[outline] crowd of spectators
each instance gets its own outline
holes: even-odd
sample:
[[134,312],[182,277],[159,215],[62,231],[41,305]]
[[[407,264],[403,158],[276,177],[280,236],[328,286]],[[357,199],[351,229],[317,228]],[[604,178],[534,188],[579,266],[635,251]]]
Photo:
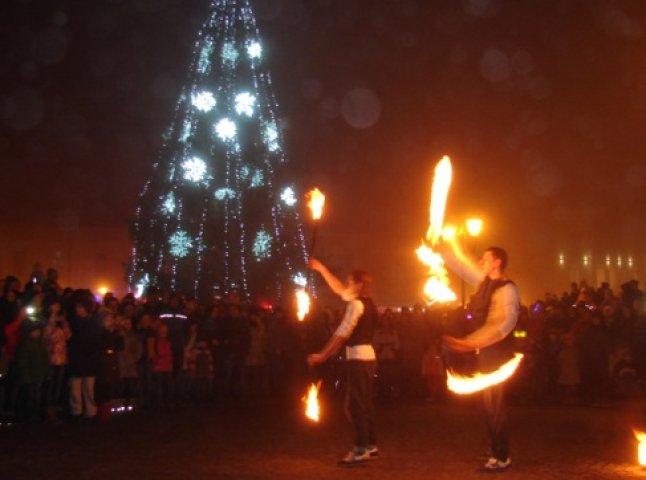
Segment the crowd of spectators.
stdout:
[[[316,306],[305,322],[298,322],[289,308],[248,305],[234,293],[205,305],[190,297],[150,288],[141,300],[129,294],[120,299],[109,293],[98,299],[89,289],[61,288],[55,268],[43,273],[37,269],[24,283],[14,276],[6,276],[0,289],[0,421],[34,422],[109,418],[117,412],[171,410],[192,405],[209,405],[230,399],[236,402],[258,399],[294,399],[304,392],[309,381],[320,379],[329,395],[343,390],[342,353],[316,371],[306,369],[306,353],[319,350],[341,320],[342,310]],[[522,310],[514,336],[525,358],[512,383],[513,395],[528,402],[610,406],[619,399],[640,394],[646,365],[646,298],[636,281],[629,281],[615,294],[606,283],[594,289],[581,282],[559,296],[549,295]],[[469,363],[449,355],[441,347],[441,334],[464,335],[473,329],[468,309],[442,306],[382,308],[373,343],[378,357],[377,396],[390,401],[411,398],[446,401],[445,368]]]

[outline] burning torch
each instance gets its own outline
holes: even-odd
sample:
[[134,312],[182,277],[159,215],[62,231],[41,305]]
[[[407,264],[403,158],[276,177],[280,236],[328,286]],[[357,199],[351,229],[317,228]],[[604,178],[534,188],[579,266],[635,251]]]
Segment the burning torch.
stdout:
[[[325,203],[325,196],[317,187],[307,193],[308,202],[307,204],[312,214],[313,225],[312,238],[309,253],[310,259],[313,255],[314,249],[316,245],[318,226],[320,220],[322,216]],[[307,288],[299,289],[296,292],[297,317],[299,321],[303,321],[305,317],[310,311],[310,297],[309,293],[311,290],[312,276],[310,272]]]

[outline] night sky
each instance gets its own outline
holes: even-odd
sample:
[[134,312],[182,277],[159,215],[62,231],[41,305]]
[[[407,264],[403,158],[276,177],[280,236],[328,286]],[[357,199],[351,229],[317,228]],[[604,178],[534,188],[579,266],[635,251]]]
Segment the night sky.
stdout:
[[[260,0],[253,2],[286,132],[287,150],[293,175],[306,188],[316,185],[328,193],[329,206],[321,232],[320,255],[374,270],[381,287],[377,291],[389,301],[413,301],[424,272],[412,254],[426,230],[432,167],[446,153],[454,161],[454,184],[449,199],[447,221],[458,222],[473,214],[485,218],[485,231],[475,248],[498,243],[510,250],[512,276],[530,293],[567,288],[557,262],[559,252],[574,264],[583,253],[632,255],[639,270],[646,273],[644,205],[646,192],[646,2],[587,0]],[[196,33],[207,12],[208,0],[3,0],[0,4],[0,194],[2,223],[24,222],[58,226],[106,225],[126,228],[133,217],[137,196],[151,170],[187,72]]]

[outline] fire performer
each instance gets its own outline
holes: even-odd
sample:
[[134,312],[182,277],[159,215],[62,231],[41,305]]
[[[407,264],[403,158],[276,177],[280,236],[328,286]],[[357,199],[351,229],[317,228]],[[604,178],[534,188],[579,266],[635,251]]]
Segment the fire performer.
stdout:
[[[452,263],[463,264],[455,270],[464,274],[466,280],[475,284],[479,281],[479,286],[471,301],[471,310],[476,328],[474,332],[461,339],[449,336],[443,336],[444,345],[450,349],[459,352],[476,352],[478,368],[482,374],[495,370],[513,357],[513,338],[512,333],[518,320],[520,297],[518,287],[504,275],[507,264],[507,253],[501,247],[491,247],[486,250],[480,262],[481,272],[474,268],[466,259],[457,246],[453,243],[454,258],[450,254],[445,257],[450,268]],[[504,389],[504,382],[483,390],[483,404],[487,427],[491,443],[489,457],[483,467],[484,471],[501,471],[507,469],[511,463],[509,455],[509,440]]]
[[352,466],[361,465],[378,456],[374,421],[373,390],[373,380],[377,367],[376,355],[372,345],[373,332],[377,322],[377,310],[370,296],[372,277],[365,271],[355,270],[348,277],[346,286],[319,261],[312,257],[309,268],[320,273],[332,291],[348,302],[342,322],[320,352],[308,355],[308,365],[313,366],[324,362],[331,357],[345,344],[345,350],[347,377],[345,404],[346,414],[352,424],[355,434],[354,447],[338,462],[338,466]]

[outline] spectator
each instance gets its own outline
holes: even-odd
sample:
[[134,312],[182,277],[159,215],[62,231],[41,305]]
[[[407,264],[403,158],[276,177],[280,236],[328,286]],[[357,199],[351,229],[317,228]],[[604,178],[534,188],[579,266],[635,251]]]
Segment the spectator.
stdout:
[[42,417],[41,412],[41,395],[43,384],[47,377],[48,369],[48,355],[47,350],[42,340],[42,324],[33,322],[27,328],[25,338],[21,341],[16,354],[17,373],[19,387],[22,392],[24,401],[24,419],[29,422],[39,421]]
[[154,348],[148,353],[152,356],[151,361],[152,367],[151,369],[152,373],[154,396],[154,406],[157,408],[168,409],[172,407],[174,402],[173,352],[171,343],[169,339],[169,327],[164,323],[160,323],[157,332],[157,336],[153,341]]
[[49,318],[45,327],[44,334],[45,345],[47,347],[49,359],[49,379],[47,391],[47,418],[52,421],[58,420],[58,408],[61,403],[61,399],[68,360],[68,350],[67,343],[71,336],[71,330],[63,312],[60,301],[55,300],[49,307]]
[[122,319],[123,345],[123,349],[118,352],[118,364],[122,395],[126,406],[133,406],[139,396],[140,382],[140,374],[139,369],[140,361],[143,355],[144,348],[140,334],[134,332],[131,318],[126,317]]
[[95,399],[95,385],[99,367],[99,361],[102,344],[102,330],[100,322],[95,313],[95,305],[91,292],[87,290],[80,290],[74,293],[73,304],[73,313],[69,319],[71,334],[68,346],[70,383],[70,404],[71,414],[74,419],[79,419],[83,414],[86,419],[94,419],[97,414],[97,405]]

